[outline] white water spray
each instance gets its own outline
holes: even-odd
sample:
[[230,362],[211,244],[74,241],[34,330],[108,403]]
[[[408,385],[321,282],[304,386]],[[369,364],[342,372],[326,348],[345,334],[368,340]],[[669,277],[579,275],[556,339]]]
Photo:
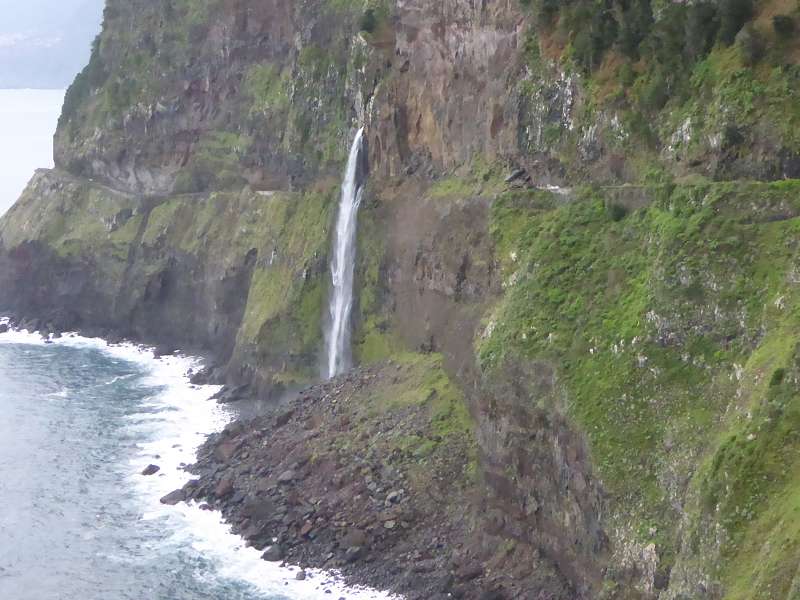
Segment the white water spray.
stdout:
[[333,377],[344,372],[350,368],[352,360],[350,342],[354,270],[356,251],[357,214],[363,196],[364,170],[362,163],[363,137],[363,128],[358,131],[351,148],[341,190],[341,197],[333,243],[331,262],[332,285],[329,303],[329,329],[326,336],[327,348],[327,376]]

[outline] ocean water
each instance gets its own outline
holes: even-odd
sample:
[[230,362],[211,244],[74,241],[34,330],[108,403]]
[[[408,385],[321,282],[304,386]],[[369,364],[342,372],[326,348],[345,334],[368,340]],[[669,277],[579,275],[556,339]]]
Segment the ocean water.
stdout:
[[[294,579],[297,571],[260,560],[260,552],[244,546],[216,514],[193,505],[163,506],[158,500],[191,478],[182,466],[193,462],[196,450],[207,435],[224,427],[234,415],[210,399],[216,388],[191,386],[185,373],[198,362],[185,356],[156,359],[145,349],[68,336],[46,345],[38,335],[26,332],[0,333],[0,600],[121,600],[382,599],[389,596],[367,590],[344,589],[329,573],[311,572],[305,582]],[[16,201],[36,167],[52,167],[52,139],[63,99],[63,91],[0,90],[0,215]],[[161,471],[151,478],[139,474],[150,463],[159,464]]]
[[63,102],[64,90],[0,90],[0,216],[18,199],[36,168],[49,168],[53,166],[53,137]]
[[[197,447],[209,433],[222,428],[233,415],[209,397],[217,390],[210,386],[191,386],[185,373],[197,362],[185,357],[154,358],[152,352],[129,345],[108,346],[103,341],[67,336],[50,344],[27,332],[0,333],[0,598],[7,600],[207,600],[351,598],[357,600],[388,598],[383,593],[342,588],[331,574],[311,571],[306,581],[295,580],[296,570],[260,560],[260,552],[244,546],[215,513],[193,505],[163,506],[158,499],[191,478],[181,466],[192,461]],[[139,473],[150,462],[163,469],[155,476],[145,477]]]

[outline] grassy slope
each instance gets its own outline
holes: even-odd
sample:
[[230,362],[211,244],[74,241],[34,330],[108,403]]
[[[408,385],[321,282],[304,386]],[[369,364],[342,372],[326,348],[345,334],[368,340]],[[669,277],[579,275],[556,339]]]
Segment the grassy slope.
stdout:
[[[800,525],[795,492],[800,456],[800,440],[796,433],[800,408],[795,351],[800,329],[800,309],[795,266],[800,245],[800,186],[796,181],[771,184],[721,184],[655,189],[659,199],[649,207],[629,214],[612,209],[599,193],[586,190],[580,199],[566,205],[543,193],[511,193],[500,198],[494,208],[494,228],[508,293],[491,316],[488,339],[480,342],[478,350],[484,370],[501,369],[506,356],[542,357],[558,365],[568,399],[565,409],[588,435],[594,458],[615,507],[612,520],[616,530],[640,544],[655,543],[663,568],[676,561],[683,540],[713,515],[725,528],[719,550],[724,558],[716,575],[730,585],[730,597],[786,597],[796,563],[796,542],[783,537]],[[677,528],[684,496],[695,491],[699,497],[685,532]],[[770,388],[769,380],[781,368],[786,376]],[[762,596],[769,585],[775,596]]]

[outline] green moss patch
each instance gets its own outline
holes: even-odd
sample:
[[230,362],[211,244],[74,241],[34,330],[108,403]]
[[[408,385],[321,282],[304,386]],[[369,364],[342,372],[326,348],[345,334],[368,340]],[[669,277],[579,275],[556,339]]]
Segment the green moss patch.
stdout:
[[[653,190],[654,203],[615,219],[601,190],[583,190],[574,202],[554,203],[553,198],[533,192],[503,194],[493,206],[492,228],[501,262],[505,297],[486,319],[487,328],[477,345],[482,368],[490,373],[521,356],[560,365],[559,378],[567,394],[564,408],[586,433],[601,479],[620,512],[615,518],[632,525],[644,544],[655,540],[663,566],[674,561],[681,543],[672,525],[681,518],[673,506],[686,492],[686,481],[702,480],[708,514],[720,519],[735,541],[725,551],[738,557],[738,536],[748,537],[750,528],[774,493],[786,485],[797,454],[794,392],[788,392],[788,358],[799,338],[800,315],[794,307],[794,265],[800,250],[797,186],[793,184],[705,184]],[[751,410],[752,418],[745,427],[727,419],[730,410]],[[695,474],[699,455],[712,454],[711,467]],[[759,371],[758,386],[748,384],[747,374]],[[776,369],[786,369],[770,388]]]

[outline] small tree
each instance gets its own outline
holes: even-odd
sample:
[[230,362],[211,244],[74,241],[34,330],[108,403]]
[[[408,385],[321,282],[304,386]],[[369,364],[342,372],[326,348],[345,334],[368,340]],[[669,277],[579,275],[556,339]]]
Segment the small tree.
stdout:
[[742,28],[753,16],[753,5],[752,0],[721,0],[719,5],[720,19],[720,23],[719,38],[722,43],[729,46],[735,41],[737,35]]
[[368,33],[373,33],[377,27],[377,17],[373,8],[368,8],[364,13],[361,18],[360,23],[360,29]]
[[687,16],[685,35],[685,48],[690,59],[697,59],[706,55],[711,48],[720,26],[720,22],[716,6],[708,2],[699,2],[690,6]]

